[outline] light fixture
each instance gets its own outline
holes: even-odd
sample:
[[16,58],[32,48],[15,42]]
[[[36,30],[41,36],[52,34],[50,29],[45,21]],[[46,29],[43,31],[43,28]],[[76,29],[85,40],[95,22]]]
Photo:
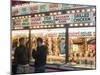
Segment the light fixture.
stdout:
[[41,15],[42,14],[37,15],[40,17]]
[[45,28],[47,28],[46,24],[44,27]]
[[18,19],[18,17],[15,18]]
[[94,8],[92,8],[92,11],[95,12],[97,10]]
[[50,13],[50,15],[53,15],[53,13]]
[[65,12],[69,14],[70,12],[71,11],[67,11]]
[[40,26],[40,28],[43,28],[43,26]]
[[34,16],[37,17],[37,15]]
[[83,24],[86,26],[88,26],[88,23]]
[[22,17],[19,17],[20,20]]
[[55,12],[52,14],[57,15],[57,13]]
[[36,26],[33,26],[33,28],[36,28]]
[[24,16],[22,16],[22,19],[24,19]]
[[91,23],[90,22],[90,26],[93,26],[95,24]]
[[31,18],[30,14],[28,17]]
[[82,9],[82,12],[85,12],[85,9]]
[[78,26],[78,24],[73,24],[76,26]]
[[72,13],[75,13],[75,10],[72,10]]
[[90,9],[87,9],[87,12],[90,12]]
[[52,26],[48,25],[49,28]]
[[83,23],[80,23],[80,26],[83,26]]
[[39,26],[36,27],[39,28]]
[[70,24],[70,26],[73,26],[73,24]]
[[64,25],[59,25],[62,27],[64,27]]
[[62,12],[58,12],[58,15],[62,14],[60,13]]
[[14,19],[15,19],[15,17],[11,18]]
[[50,26],[53,27],[54,27],[54,25]]
[[45,14],[42,14],[42,16],[45,16]]
[[56,25],[56,27],[60,27],[60,25]]
[[25,18],[28,18],[28,16],[25,16]]
[[79,11],[81,10],[76,10],[77,13],[81,12]]

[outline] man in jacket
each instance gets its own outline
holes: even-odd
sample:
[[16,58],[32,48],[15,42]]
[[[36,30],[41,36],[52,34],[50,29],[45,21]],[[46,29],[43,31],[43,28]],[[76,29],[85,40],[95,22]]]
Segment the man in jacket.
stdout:
[[14,58],[15,63],[17,66],[17,73],[28,73],[29,69],[28,59],[28,55],[27,48],[25,46],[25,39],[24,38],[20,38],[19,41],[19,46],[15,49]]
[[43,46],[43,42],[42,38],[38,37],[40,38],[37,38],[37,50],[33,50],[32,55],[35,60],[35,73],[41,73],[45,72],[46,59],[47,53],[47,48],[44,44]]

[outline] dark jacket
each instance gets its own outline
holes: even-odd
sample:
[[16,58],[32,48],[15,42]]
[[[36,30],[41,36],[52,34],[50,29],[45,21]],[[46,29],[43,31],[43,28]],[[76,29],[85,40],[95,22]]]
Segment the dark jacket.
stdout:
[[41,45],[43,46],[37,47],[37,51],[33,50],[32,55],[35,60],[35,67],[37,67],[44,66],[46,63],[47,50],[47,47],[45,45]]
[[21,45],[15,49],[14,58],[15,63],[18,64],[23,65],[28,64],[28,55],[27,48],[24,46]]

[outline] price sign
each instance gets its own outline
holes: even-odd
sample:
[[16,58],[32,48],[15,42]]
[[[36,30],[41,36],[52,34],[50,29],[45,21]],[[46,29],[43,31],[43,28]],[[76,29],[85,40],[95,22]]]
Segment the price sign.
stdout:
[[78,13],[74,14],[74,22],[89,22],[93,21],[93,13],[91,12],[92,13],[86,12],[84,13]]
[[30,24],[30,18],[26,18],[22,20],[22,25],[25,26],[29,26]]
[[54,24],[54,17],[52,16],[44,16],[46,17],[42,17],[42,23],[45,24]]
[[43,18],[39,17],[34,17],[32,18],[31,19],[31,24],[32,26],[37,25],[41,25],[42,24],[42,20],[41,19]]
[[14,19],[13,18],[12,23],[14,27],[18,26],[21,26],[22,24],[22,20],[20,19]]
[[55,16],[55,24],[62,24],[71,23],[72,21],[71,17],[72,19],[73,17],[73,15],[71,14],[67,14],[63,15],[59,15]]

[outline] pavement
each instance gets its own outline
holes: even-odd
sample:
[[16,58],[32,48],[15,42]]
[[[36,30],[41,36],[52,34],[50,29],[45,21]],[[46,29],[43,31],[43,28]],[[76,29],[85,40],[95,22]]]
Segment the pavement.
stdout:
[[[76,71],[89,70],[95,70],[95,68],[89,68],[85,67],[87,68],[78,67],[74,67],[66,65],[54,64],[47,64],[46,67],[45,71],[48,72],[57,72],[70,71]],[[34,73],[34,64],[30,64],[30,73]]]

